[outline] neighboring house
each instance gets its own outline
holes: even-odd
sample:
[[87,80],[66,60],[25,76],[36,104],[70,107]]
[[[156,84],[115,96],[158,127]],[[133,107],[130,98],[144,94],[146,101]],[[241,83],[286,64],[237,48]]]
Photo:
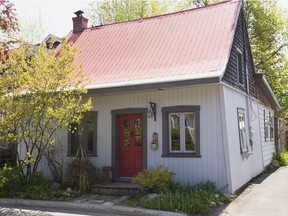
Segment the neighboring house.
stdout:
[[73,19],[73,29],[67,37],[68,41],[74,44],[81,53],[76,62],[82,65],[92,83],[88,87],[88,96],[92,98],[93,108],[89,119],[84,120],[79,127],[79,133],[59,132],[57,142],[63,144],[65,152],[65,166],[72,159],[79,144],[83,146],[93,164],[97,167],[110,166],[113,171],[113,181],[128,180],[144,168],[162,165],[175,173],[175,180],[184,183],[197,183],[203,181],[214,181],[218,189],[232,193],[263,171],[264,167],[269,164],[275,151],[273,121],[274,113],[280,107],[263,75],[256,73],[254,66],[245,23],[242,1],[231,0],[204,7],[144,19],[87,28],[88,20],[79,13]]
[[[62,39],[62,38],[56,36],[51,34],[48,34],[47,36],[41,43],[45,43],[48,50],[49,49],[53,49],[57,48],[57,46],[61,43]],[[40,45],[40,43],[37,44],[30,44],[30,47],[36,52]],[[54,42],[53,45],[50,43]]]

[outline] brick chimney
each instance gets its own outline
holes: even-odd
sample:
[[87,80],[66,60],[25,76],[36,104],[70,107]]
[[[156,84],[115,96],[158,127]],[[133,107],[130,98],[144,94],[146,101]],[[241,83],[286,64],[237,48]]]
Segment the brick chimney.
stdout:
[[80,10],[78,11],[77,11],[73,14],[77,14],[75,15],[77,16],[72,18],[73,22],[73,31],[74,33],[81,32],[85,29],[87,28],[88,24],[88,19],[82,16],[82,15],[84,12]]

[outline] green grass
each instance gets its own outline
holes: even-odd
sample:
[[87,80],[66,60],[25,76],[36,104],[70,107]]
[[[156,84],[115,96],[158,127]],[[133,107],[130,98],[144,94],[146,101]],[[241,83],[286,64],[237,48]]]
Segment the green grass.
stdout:
[[189,214],[205,213],[209,211],[213,207],[220,203],[223,203],[231,201],[229,199],[223,196],[216,193],[216,189],[214,184],[210,182],[205,183],[201,183],[194,186],[189,185],[185,185],[175,184],[170,190],[159,193],[156,198],[150,198],[147,196],[142,197],[140,200],[141,205],[145,208],[160,210],[172,211],[177,212],[181,212]]

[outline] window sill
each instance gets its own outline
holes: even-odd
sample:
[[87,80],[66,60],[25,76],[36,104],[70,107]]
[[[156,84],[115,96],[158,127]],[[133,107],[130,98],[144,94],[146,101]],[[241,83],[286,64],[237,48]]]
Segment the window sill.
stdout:
[[201,155],[197,155],[194,153],[169,153],[161,156],[164,157],[173,157],[177,158],[175,157],[182,158],[201,158]]
[[[98,155],[96,154],[86,154],[86,157],[98,157]],[[68,154],[67,157],[75,157],[76,155],[75,154],[71,155],[73,154]]]

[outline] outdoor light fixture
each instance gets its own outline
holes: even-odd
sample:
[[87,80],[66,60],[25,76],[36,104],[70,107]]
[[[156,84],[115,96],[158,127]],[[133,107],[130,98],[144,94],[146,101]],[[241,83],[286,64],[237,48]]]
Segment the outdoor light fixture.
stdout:
[[148,113],[152,118],[154,115],[154,121],[156,121],[156,103],[152,102],[149,102],[150,104],[151,109],[148,111]]
[[151,145],[150,145],[152,150],[157,150],[158,148],[158,133],[156,132],[154,132],[152,136],[152,140]]

